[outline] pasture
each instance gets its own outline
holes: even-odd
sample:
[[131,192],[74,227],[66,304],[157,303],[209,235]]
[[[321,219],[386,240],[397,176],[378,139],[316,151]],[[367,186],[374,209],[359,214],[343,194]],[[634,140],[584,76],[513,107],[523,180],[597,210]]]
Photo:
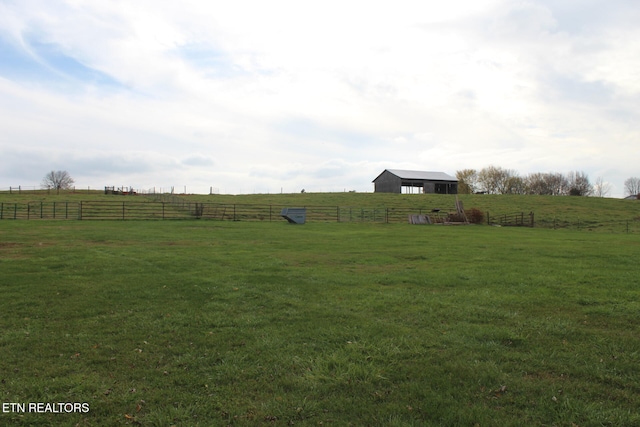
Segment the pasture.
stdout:
[[280,222],[156,221],[0,221],[0,350],[0,390],[3,402],[76,402],[90,405],[87,413],[0,413],[0,423],[7,425],[177,426],[332,425],[412,426],[437,425],[558,425],[638,425],[640,401],[640,297],[637,262],[640,246],[637,235],[522,228],[417,226],[402,224],[312,223],[300,226]]
[[[312,222],[373,222],[406,223],[409,214],[430,214],[433,209],[440,210],[440,219],[455,211],[455,195],[437,195],[362,193],[322,193],[231,195],[181,195],[153,194],[133,196],[109,195],[95,191],[63,191],[59,194],[51,194],[46,191],[0,192],[0,220],[28,219],[87,220],[140,220],[151,219],[158,220],[193,219],[198,216],[208,220],[280,221],[279,212],[284,207],[307,207],[307,219]],[[500,223],[501,216],[517,214],[525,218],[535,217],[535,226],[539,228],[567,229],[594,232],[621,233],[640,233],[640,201],[605,198],[516,195],[458,195],[466,209],[476,208],[484,213],[483,223]]]

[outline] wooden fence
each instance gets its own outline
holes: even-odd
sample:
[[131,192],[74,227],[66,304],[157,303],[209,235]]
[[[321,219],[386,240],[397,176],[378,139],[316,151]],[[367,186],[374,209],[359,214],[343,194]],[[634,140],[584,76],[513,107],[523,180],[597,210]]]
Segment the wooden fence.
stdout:
[[492,217],[487,211],[487,224],[491,225],[512,226],[521,226],[534,227],[534,213],[532,212],[526,214],[522,212],[507,214],[493,215]]

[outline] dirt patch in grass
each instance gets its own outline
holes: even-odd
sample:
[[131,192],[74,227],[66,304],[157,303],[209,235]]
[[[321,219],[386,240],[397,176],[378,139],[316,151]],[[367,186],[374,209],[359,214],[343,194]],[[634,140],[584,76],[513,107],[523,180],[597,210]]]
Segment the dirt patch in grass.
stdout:
[[20,248],[24,247],[25,245],[21,243],[13,242],[0,242],[0,253],[3,258],[10,259],[25,259],[29,257],[21,252],[20,253]]
[[11,242],[0,242],[0,249],[17,247],[21,245],[19,243]]

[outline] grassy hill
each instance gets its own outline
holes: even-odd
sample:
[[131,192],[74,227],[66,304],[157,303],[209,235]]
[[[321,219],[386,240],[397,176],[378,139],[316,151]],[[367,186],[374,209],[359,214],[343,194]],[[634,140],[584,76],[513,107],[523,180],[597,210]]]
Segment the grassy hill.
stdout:
[[[517,195],[458,195],[466,210],[475,208],[492,217],[521,212],[525,213],[534,212],[536,226],[550,228],[573,228],[589,230],[615,231],[640,230],[640,202],[635,200],[586,197]],[[176,195],[175,197],[197,203],[252,205],[269,205],[275,208],[299,206],[345,207],[360,208],[397,208],[413,210],[417,213],[440,209],[444,212],[455,211],[455,195],[394,194],[376,193],[345,193],[298,193],[276,194],[224,195]],[[23,192],[19,194],[0,193],[0,203],[12,203],[97,200],[106,201],[130,201],[153,200],[155,196],[149,195],[126,196],[116,195],[107,195],[98,191],[77,191],[58,194],[50,194],[37,192]]]

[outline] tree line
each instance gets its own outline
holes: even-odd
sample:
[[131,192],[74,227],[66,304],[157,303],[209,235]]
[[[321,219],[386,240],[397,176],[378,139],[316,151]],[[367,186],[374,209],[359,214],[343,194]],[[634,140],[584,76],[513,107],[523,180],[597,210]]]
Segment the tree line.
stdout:
[[[463,194],[483,193],[490,194],[518,194],[541,195],[564,195],[606,197],[612,188],[600,176],[592,184],[587,174],[581,171],[572,171],[566,174],[555,172],[540,172],[532,173],[521,177],[517,171],[495,166],[489,166],[480,170],[472,169],[465,169],[455,172],[458,180],[458,193]],[[627,195],[635,195],[640,194],[640,179],[635,177],[625,180],[625,191]]]

